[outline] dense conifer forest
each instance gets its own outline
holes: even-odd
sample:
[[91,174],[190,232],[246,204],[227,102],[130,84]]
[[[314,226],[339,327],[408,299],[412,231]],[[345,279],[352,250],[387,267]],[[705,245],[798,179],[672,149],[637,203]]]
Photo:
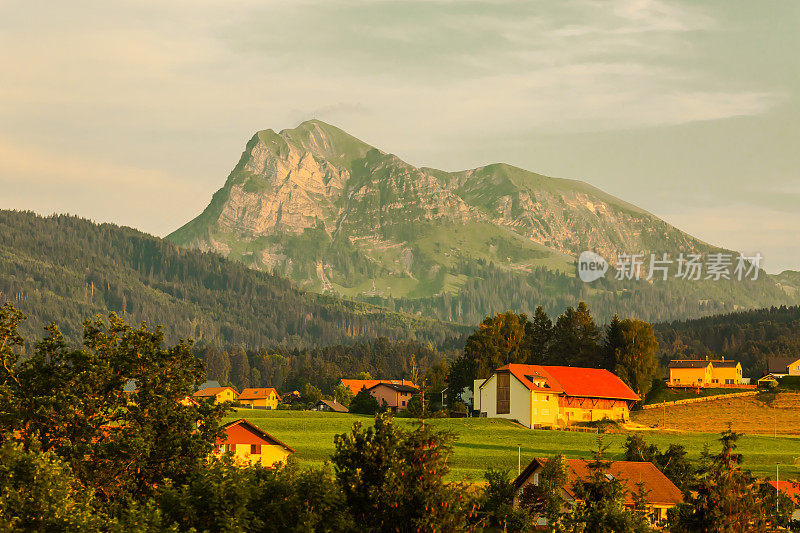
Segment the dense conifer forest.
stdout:
[[60,215],[42,217],[29,212],[2,210],[0,214],[0,300],[8,300],[29,317],[23,324],[23,333],[38,335],[50,321],[60,324],[67,341],[80,342],[84,317],[115,312],[131,323],[142,322],[162,326],[167,339],[191,338],[199,343],[247,347],[251,349],[280,345],[291,348],[348,343],[385,336],[390,339],[415,340],[446,346],[465,333],[467,329],[433,320],[388,312],[367,304],[299,291],[288,281],[276,276],[252,270],[239,263],[228,261],[215,254],[181,249],[166,241],[129,228],[108,224],[97,224],[74,216]]
[[800,356],[800,306],[786,307],[782,306],[713,316],[692,320],[658,324],[654,325],[659,341],[663,364],[670,358],[681,357],[688,358],[723,357],[740,361],[743,367],[743,375],[753,377],[759,377],[767,371],[768,358],[774,356]]

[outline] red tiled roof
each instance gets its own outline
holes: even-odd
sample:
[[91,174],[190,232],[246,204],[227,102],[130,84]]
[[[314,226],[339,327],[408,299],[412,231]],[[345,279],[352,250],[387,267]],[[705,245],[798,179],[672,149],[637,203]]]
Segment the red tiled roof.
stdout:
[[[640,400],[639,396],[626,385],[619,377],[604,369],[558,366],[549,366],[514,364],[509,364],[497,370],[507,369],[530,390],[557,392],[563,392],[566,396],[635,400]],[[547,388],[536,387],[527,376],[535,378],[541,376],[547,380]]]
[[238,426],[245,429],[254,435],[272,444],[281,446],[294,454],[295,450],[290,447],[252,423],[244,419],[239,419],[223,425],[222,427],[225,431],[226,437],[230,435],[232,429]]
[[243,400],[264,399],[269,398],[270,394],[273,393],[277,396],[279,402],[281,398],[276,389],[272,388],[245,388],[239,396],[239,400]]
[[[681,492],[652,462],[639,462],[617,461],[611,463],[608,474],[621,481],[627,490],[625,501],[627,505],[633,505],[633,494],[638,490],[637,483],[643,483],[645,491],[649,491],[647,495],[647,502],[654,505],[677,505],[684,500]],[[587,479],[592,475],[592,471],[587,467],[588,462],[583,459],[566,459],[567,471],[567,483],[562,488],[573,498],[572,485],[576,479]],[[547,463],[547,458],[535,458],[513,483],[518,487],[537,470],[539,465],[543,466]]]
[[201,389],[193,394],[194,397],[210,397],[215,396],[220,393],[227,389],[232,390],[237,397],[239,395],[233,387],[211,387],[209,388]]
[[389,384],[415,386],[414,383],[408,380],[380,380],[374,379],[370,380],[354,379],[342,379],[341,383],[349,388],[355,396],[363,387],[369,389],[380,383]]
[[800,483],[791,481],[782,481],[778,482],[774,481],[767,482],[774,488],[786,493],[790,498],[794,499],[798,503],[795,505],[800,505]]
[[[559,383],[546,371],[544,367],[538,365],[510,364],[497,369],[499,370],[509,370],[511,374],[515,376],[524,386],[530,390],[553,392],[559,393],[563,391]],[[538,381],[543,378],[546,382],[546,386],[543,387],[535,385],[532,380]]]

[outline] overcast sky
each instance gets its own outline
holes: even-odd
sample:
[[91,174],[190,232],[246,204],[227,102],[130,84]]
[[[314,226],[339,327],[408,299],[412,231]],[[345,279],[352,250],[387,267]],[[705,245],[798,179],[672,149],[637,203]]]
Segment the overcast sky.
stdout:
[[236,163],[247,140],[256,130],[290,128],[309,118],[320,118],[413,164],[456,170],[501,161],[552,176],[581,179],[642,207],[703,240],[743,252],[762,252],[768,272],[800,268],[800,1],[731,0],[678,2],[662,0],[442,1],[410,2],[335,0],[269,2],[208,0],[71,1],[0,0],[0,207],[73,214],[135,227],[162,237],[199,213]]

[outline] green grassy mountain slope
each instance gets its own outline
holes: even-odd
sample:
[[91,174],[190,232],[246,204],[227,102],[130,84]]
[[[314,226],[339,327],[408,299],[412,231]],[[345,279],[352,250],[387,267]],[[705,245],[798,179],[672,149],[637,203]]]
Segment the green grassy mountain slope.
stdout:
[[132,229],[108,224],[99,225],[73,216],[40,217],[32,213],[0,210],[0,301],[9,300],[30,317],[24,324],[24,333],[29,337],[39,337],[45,324],[55,320],[70,341],[80,342],[83,318],[114,311],[133,323],[145,320],[152,324],[161,324],[169,341],[190,337],[201,342],[255,348],[282,344],[286,346],[313,346],[371,339],[382,336],[402,340],[415,339],[440,345],[464,333],[466,329],[425,318],[407,316],[391,312],[363,303],[300,291],[289,281],[268,273],[256,271],[213,254],[181,249],[171,243]]
[[[575,258],[583,250],[592,250],[612,260],[620,253],[707,253],[720,250],[679,230],[650,213],[580,181],[551,178],[501,163],[455,173],[415,166],[367,144],[330,125],[314,120],[277,133],[271,130],[259,131],[249,142],[236,167],[202,214],[166,238],[183,247],[214,251],[252,267],[291,278],[304,289],[373,301],[390,307],[399,301],[402,309],[471,324],[497,308],[490,301],[503,292],[517,296],[503,303],[528,313],[538,302],[519,299],[537,294],[544,300],[583,297],[600,306],[601,318],[616,311],[615,301],[639,292],[651,293],[664,308],[654,309],[643,301],[632,306],[635,315],[650,319],[673,319],[741,308],[794,302],[799,296],[768,278],[747,286],[703,283],[677,285],[669,282],[650,290],[639,282],[579,287],[574,284]],[[558,283],[544,287],[544,270],[558,273]],[[459,301],[454,312],[444,309],[451,300]]]

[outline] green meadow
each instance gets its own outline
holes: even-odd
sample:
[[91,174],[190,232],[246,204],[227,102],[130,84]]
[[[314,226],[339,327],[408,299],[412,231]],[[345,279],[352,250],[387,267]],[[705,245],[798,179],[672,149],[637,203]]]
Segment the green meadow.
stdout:
[[[597,445],[597,435],[590,433],[538,430],[530,430],[503,419],[469,418],[465,419],[431,419],[425,422],[438,429],[452,431],[457,437],[452,458],[450,480],[483,481],[483,473],[488,467],[505,468],[516,473],[520,445],[522,468],[534,457],[546,457],[562,452],[567,458],[589,458]],[[240,409],[226,419],[246,418],[296,450],[295,457],[301,465],[318,466],[324,463],[333,451],[333,436],[349,431],[356,420],[366,426],[372,424],[372,416],[301,411],[258,411]],[[776,463],[781,463],[781,479],[800,479],[800,438],[793,436],[745,436],[739,442],[738,451],[744,455],[745,467],[760,476],[771,476],[774,480]],[[673,443],[685,446],[691,460],[698,461],[704,445],[708,444],[712,453],[717,453],[719,445],[717,434],[699,433],[663,433],[648,431],[640,433],[647,442],[655,444],[663,449]],[[604,434],[603,442],[611,459],[621,459],[626,434]],[[397,418],[398,423],[410,426],[416,422],[411,419]]]

